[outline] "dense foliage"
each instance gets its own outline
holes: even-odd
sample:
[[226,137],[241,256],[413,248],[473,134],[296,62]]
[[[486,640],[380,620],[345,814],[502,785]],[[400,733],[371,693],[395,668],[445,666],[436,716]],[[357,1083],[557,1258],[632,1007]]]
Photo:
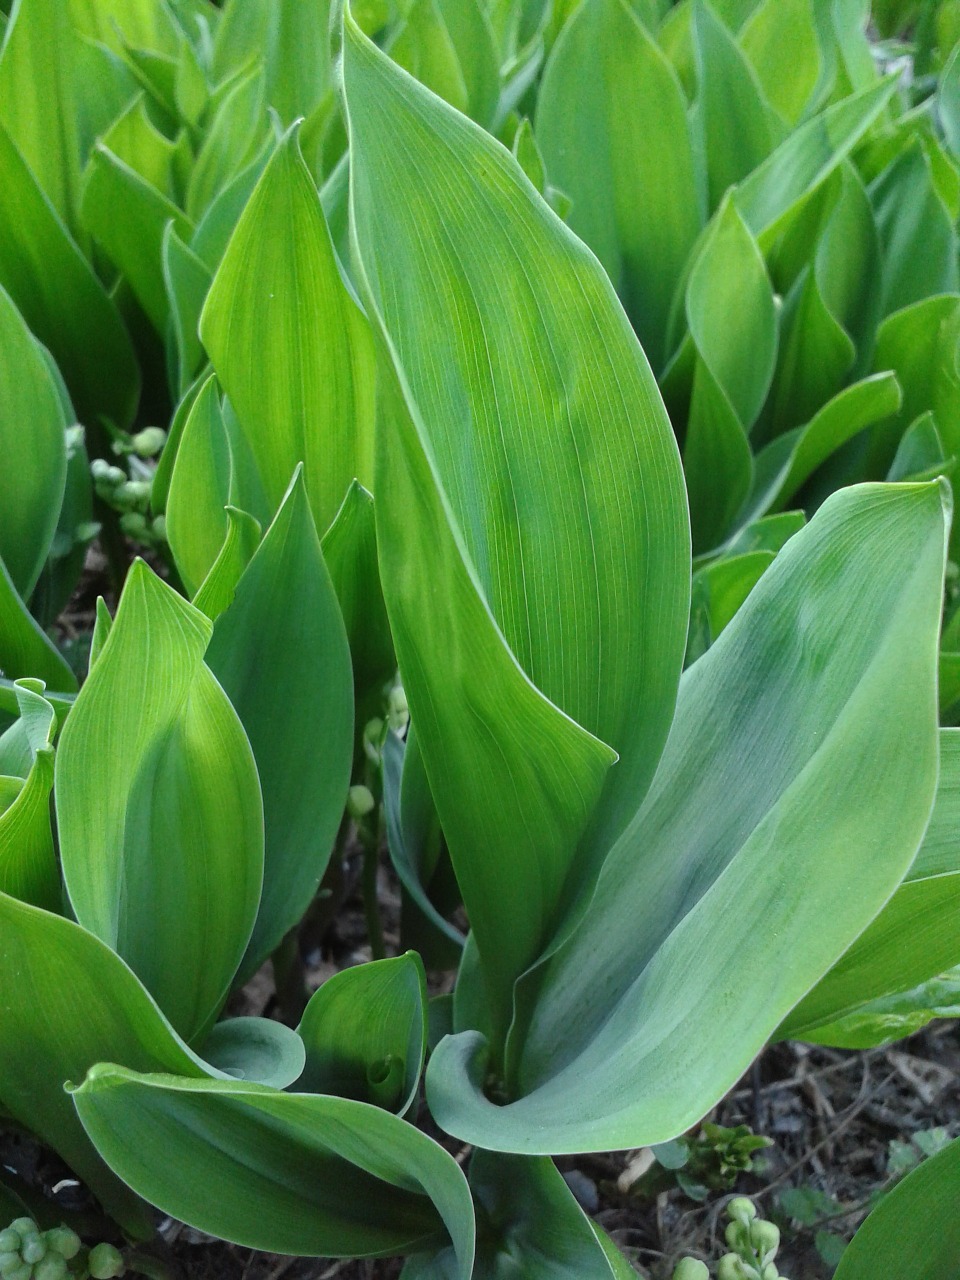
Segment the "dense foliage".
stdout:
[[[960,533],[950,527],[960,434],[960,5],[817,0],[356,0],[353,6],[273,0],[16,0],[0,8],[0,952],[0,1112],[55,1148],[131,1241],[150,1239],[158,1209],[223,1239],[291,1255],[407,1256],[405,1279],[630,1276],[630,1265],[576,1203],[550,1156],[660,1144],[683,1133],[715,1106],[769,1041],[791,1037],[845,1048],[883,1044],[960,1010]],[[224,1015],[231,994],[272,958],[277,975],[297,964],[297,935],[329,867],[353,838],[364,846],[372,961],[340,972],[286,1022]],[[840,1265],[839,1280],[959,1277],[957,1142],[913,1172],[865,1224]],[[24,1189],[0,1184],[4,1280],[115,1273],[120,1258],[25,1216]],[[55,627],[97,538],[120,595],[114,617],[101,600],[87,653]],[[733,1205],[721,1276],[776,1276],[774,1228],[742,1200]],[[404,953],[384,956],[376,906],[377,855],[384,831],[404,901]],[[426,971],[457,971],[453,995],[428,995]],[[427,1127],[475,1148],[463,1168]],[[931,1238],[922,1215],[955,1224]]]

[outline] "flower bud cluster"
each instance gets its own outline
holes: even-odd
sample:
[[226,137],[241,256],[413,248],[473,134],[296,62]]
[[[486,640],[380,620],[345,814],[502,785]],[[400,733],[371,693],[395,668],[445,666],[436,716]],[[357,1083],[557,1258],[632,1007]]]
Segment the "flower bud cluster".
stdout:
[[[758,1217],[755,1205],[745,1197],[736,1197],[725,1207],[730,1220],[725,1232],[725,1240],[730,1251],[720,1258],[716,1272],[716,1280],[786,1280],[778,1270],[774,1261],[780,1245],[780,1232],[775,1224]],[[709,1280],[710,1272],[706,1264],[691,1258],[685,1258],[676,1266],[672,1280]]]
[[120,514],[120,527],[125,535],[139,542],[152,546],[162,543],[166,538],[165,521],[162,515],[151,518],[149,512],[151,481],[143,479],[130,479],[122,468],[111,464],[103,459],[94,459],[91,465],[91,474],[97,496],[107,505]]
[[65,1225],[42,1231],[33,1219],[24,1217],[16,1220],[0,1233],[0,1280],[111,1280],[124,1274],[125,1266],[122,1256],[113,1245],[102,1243],[89,1250],[83,1248],[80,1237]]

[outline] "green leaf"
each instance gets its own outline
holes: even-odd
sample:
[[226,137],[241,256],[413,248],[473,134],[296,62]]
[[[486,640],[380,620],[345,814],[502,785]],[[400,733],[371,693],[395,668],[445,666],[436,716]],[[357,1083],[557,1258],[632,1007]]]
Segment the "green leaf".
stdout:
[[438,7],[457,55],[466,91],[468,114],[482,126],[489,129],[493,125],[500,97],[500,82],[499,59],[486,5],[477,0],[438,0]]
[[766,100],[788,124],[795,125],[802,116],[820,80],[822,67],[813,0],[765,0],[754,9],[739,34],[738,44],[756,74]]
[[55,709],[26,681],[17,685],[17,696],[28,759],[22,786],[11,803],[0,812],[0,892],[36,906],[55,911],[60,909],[62,896],[59,871],[50,820],[50,794],[54,785],[53,740],[57,726]]
[[325,531],[333,519],[353,478],[369,483],[374,381],[373,352],[367,322],[342,281],[315,185],[300,154],[296,130],[291,130],[277,149],[241,217],[210,290],[201,319],[201,337],[249,443],[272,511],[280,504],[297,462],[304,462],[304,478],[318,530]]
[[351,485],[336,516],[322,539],[323,556],[335,588],[350,645],[357,699],[373,696],[377,701],[373,711],[379,712],[382,699],[380,686],[396,672],[396,661],[380,580],[377,554],[374,503],[372,496],[356,479]]
[[[172,201],[121,160],[102,143],[97,143],[86,171],[80,209],[84,226],[128,282],[134,295],[160,336],[164,335],[169,314],[169,306],[164,278],[162,247],[166,225],[172,221],[180,237],[188,241],[193,231],[193,224]],[[123,218],[117,218],[117,209],[123,209]]]
[[667,355],[664,339],[671,303],[686,261],[704,221],[683,91],[667,59],[625,0],[585,0],[563,30],[545,67],[537,106],[536,129],[550,181],[572,198],[569,226],[595,251],[617,290],[654,369],[661,368]]
[[922,839],[934,797],[937,767],[935,669],[947,516],[944,489],[938,482],[914,486],[864,486],[835,493],[785,546],[719,640],[683,677],[674,724],[653,786],[636,817],[608,857],[591,904],[570,939],[531,978],[532,1013],[521,1053],[516,1100],[498,1108],[482,1096],[483,1039],[472,1032],[444,1040],[427,1067],[427,1092],[433,1116],[447,1132],[490,1148],[545,1152],[611,1149],[662,1142],[685,1131],[730,1088],[784,1017],[868,925],[904,876]]
[[258,521],[251,515],[228,504],[225,509],[228,523],[226,535],[217,557],[193,598],[192,603],[214,622],[232,603],[238,582],[260,543],[262,530]]
[[20,596],[29,600],[52,542],[64,494],[67,465],[64,412],[56,385],[41,351],[7,292],[0,286],[0,451],[4,478],[0,485],[0,553]]
[[818,1029],[836,1022],[870,1000],[909,991],[960,963],[960,781],[960,728],[940,730],[940,775],[935,806],[921,847],[903,882],[885,907],[833,968],[789,1015],[779,1033],[782,1038],[804,1039],[811,1030],[819,1043],[832,1043],[831,1035]]
[[134,98],[124,111],[98,140],[113,156],[138,175],[149,185],[168,198],[173,199],[175,195],[174,167],[177,148],[152,122],[146,106],[145,96],[141,93]]
[[[342,970],[326,980],[309,1001],[298,1030],[306,1048],[306,1065],[296,1091],[349,1097],[404,1114],[414,1100],[425,1058],[427,1029],[426,981],[420,957],[412,951],[403,955]],[[363,1010],[363,1018],[357,1018],[356,1010]]]
[[694,119],[706,170],[708,207],[711,212],[720,205],[728,189],[739,183],[760,166],[780,140],[782,129],[764,96],[757,76],[728,29],[720,22],[707,0],[693,0],[692,21],[698,88]]
[[[717,215],[690,274],[686,295],[686,313],[695,354],[692,393],[683,446],[684,467],[689,497],[694,550],[701,553],[719,545],[732,530],[733,523],[750,490],[754,465],[747,434],[760,412],[772,379],[777,346],[777,320],[772,289],[756,242],[731,200],[727,200]],[[734,331],[728,318],[735,309],[743,321]]]
[[895,1188],[867,1218],[844,1253],[834,1280],[873,1280],[882,1275],[906,1274],[913,1280],[956,1280],[960,1255],[960,1217],[955,1212],[960,1190],[960,1139],[956,1139],[938,1154],[925,1161]]
[[690,625],[685,664],[689,665],[702,656],[732,619],[762,575],[773,561],[774,555],[770,550],[755,550],[737,555],[722,557],[696,572],[693,576]]
[[[553,1162],[549,1159],[497,1154],[480,1150],[473,1154],[469,1169],[469,1182],[478,1210],[478,1220],[487,1228],[478,1233],[477,1255],[473,1274],[474,1280],[514,1280],[520,1267],[525,1280],[624,1280],[636,1274],[626,1260],[582,1210]],[[411,1260],[403,1274],[403,1280],[442,1280],[454,1274],[451,1248],[437,1255]]]
[[7,134],[0,127],[0,186],[5,194],[0,204],[0,280],[33,333],[50,351],[63,375],[81,420],[94,424],[102,412],[121,427],[130,424],[139,392],[139,374],[131,342],[116,309]]
[[303,473],[298,469],[278,512],[236,586],[232,603],[218,616],[205,658],[236,710],[252,748],[262,788],[265,862],[263,893],[243,969],[248,976],[277,946],[310,904],[328,862],[342,816],[350,778],[353,744],[353,707],[350,653],[333,585],[325,565],[307,499]]
[[262,810],[256,769],[248,741],[227,696],[202,661],[212,625],[138,560],[129,574],[110,633],[65,725],[57,755],[56,798],[64,879],[78,922],[122,955],[187,1041],[203,1034],[215,1019],[244,953],[256,918],[263,874]]
[[203,367],[206,358],[198,333],[199,318],[213,276],[206,265],[181,238],[177,233],[175,224],[172,219],[166,226],[161,247],[162,269],[174,346],[176,352],[177,390],[182,395]]
[[466,113],[468,109],[468,91],[456,49],[436,0],[413,0],[393,42],[389,46],[390,57],[401,67],[432,91],[458,110]]
[[211,569],[227,536],[228,520],[224,508],[231,499],[231,455],[215,377],[210,376],[204,383],[193,402],[178,441],[165,504],[168,540],[182,581],[191,596],[195,594]]
[[71,669],[57,648],[31,615],[15,588],[4,563],[0,558],[0,670],[8,680],[16,680],[24,677],[41,679],[52,691],[73,692],[77,687],[77,680]]
[[886,478],[890,481],[923,479],[932,478],[937,474],[951,475],[957,458],[947,459],[933,412],[928,410],[913,422],[904,433]]
[[353,231],[381,346],[376,511],[382,577],[399,663],[429,778],[499,1016],[505,1024],[512,981],[541,948],[613,753],[596,738],[610,742],[622,757],[598,809],[593,846],[571,878],[587,877],[652,775],[670,715],[686,627],[688,543],[677,451],[649,368],[601,267],[533,190],[509,152],[400,72],[346,18],[344,72],[351,143]]
[[229,1077],[282,1089],[292,1084],[302,1075],[306,1058],[304,1045],[298,1034],[282,1023],[259,1017],[241,1017],[227,1019],[216,1024],[205,1039],[202,1048],[204,1059]]
[[63,1085],[83,1078],[90,1067],[105,1057],[114,1057],[136,1069],[173,1071],[185,1076],[203,1075],[205,1067],[178,1039],[159,1009],[124,962],[109,948],[76,924],[0,894],[0,1092],[6,1110],[57,1152],[126,1229],[144,1236],[151,1234],[154,1225],[132,1191],[111,1172],[85,1134]]
[[894,374],[887,372],[875,374],[846,388],[825,404],[809,423],[777,437],[757,455],[753,490],[740,518],[749,521],[766,512],[780,510],[827,459],[862,431],[896,414],[902,402],[901,388]]
[[[123,1179],[163,1211],[203,1231],[254,1249],[306,1256],[390,1256],[426,1248],[449,1232],[456,1245],[459,1280],[470,1280],[473,1251],[474,1216],[466,1183],[454,1159],[424,1134],[382,1109],[348,1099],[276,1092],[256,1085],[137,1074],[104,1064],[91,1071],[73,1099],[87,1132]],[[223,1194],[209,1196],[209,1187],[216,1186]]]
[[945,973],[909,989],[866,1001],[832,1022],[823,1024],[804,1032],[802,1038],[814,1043],[847,1049],[862,1050],[885,1045],[915,1034],[935,1019],[960,1018],[960,965]]
[[66,480],[55,531],[46,562],[43,566],[30,599],[30,609],[42,626],[51,626],[68,602],[80,577],[88,547],[101,528],[93,519],[92,492],[89,458],[86,451],[84,430],[77,423],[66,429]]

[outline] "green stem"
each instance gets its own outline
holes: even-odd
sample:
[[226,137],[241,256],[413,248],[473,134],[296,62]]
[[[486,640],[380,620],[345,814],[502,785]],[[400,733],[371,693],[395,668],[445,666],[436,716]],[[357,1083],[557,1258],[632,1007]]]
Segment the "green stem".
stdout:
[[381,827],[378,806],[376,824],[372,832],[363,823],[359,832],[363,848],[362,888],[367,928],[371,949],[372,958],[376,960],[385,958],[386,950],[378,899],[378,886],[379,852]]
[[296,1026],[302,1016],[308,1000],[304,970],[297,929],[293,929],[285,937],[271,957],[277,996],[283,1021],[289,1025]]

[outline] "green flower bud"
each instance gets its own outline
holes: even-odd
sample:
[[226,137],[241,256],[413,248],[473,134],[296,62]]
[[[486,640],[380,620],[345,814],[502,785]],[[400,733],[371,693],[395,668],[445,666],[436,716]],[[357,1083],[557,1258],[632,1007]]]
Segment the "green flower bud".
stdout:
[[717,1269],[717,1280],[745,1280],[745,1273],[742,1261],[736,1253],[729,1253],[720,1259]]
[[6,1276],[9,1271],[19,1267],[22,1263],[22,1259],[19,1250],[19,1242],[18,1247],[14,1250],[5,1250],[0,1253],[0,1276]]
[[131,443],[134,452],[144,458],[154,457],[161,452],[166,441],[166,433],[161,427],[154,426],[143,429],[132,436]]
[[734,1251],[743,1252],[749,1245],[748,1228],[738,1221],[728,1223],[724,1234],[727,1245]]
[[36,1221],[29,1217],[21,1217],[13,1221],[10,1225],[10,1229],[18,1233],[22,1241],[31,1236],[39,1235],[40,1231],[39,1227]]
[[51,1249],[67,1260],[74,1258],[81,1248],[81,1241],[76,1232],[65,1226],[50,1230],[46,1235]]
[[91,461],[90,466],[91,475],[95,481],[107,481],[110,472],[117,469],[105,460],[100,458],[96,458]]
[[674,1271],[672,1280],[710,1280],[708,1267],[701,1261],[688,1257],[680,1261]]
[[358,820],[370,813],[375,808],[375,800],[368,787],[361,785],[350,786],[347,801],[347,811],[353,819]]
[[127,512],[121,516],[119,521],[121,529],[128,537],[141,540],[147,535],[148,529],[145,517],[140,512]]
[[768,1261],[774,1257],[780,1245],[780,1232],[774,1223],[762,1219],[758,1219],[751,1224],[749,1231],[750,1241],[761,1255],[764,1261]]
[[88,1261],[88,1269],[93,1280],[110,1280],[123,1274],[125,1268],[122,1256],[114,1246],[106,1243],[102,1243],[91,1249]]
[[20,1265],[8,1271],[2,1272],[3,1280],[32,1280],[33,1274],[33,1267],[27,1263],[21,1262]]
[[165,542],[167,539],[165,516],[161,514],[155,517],[152,522],[150,529],[152,538],[158,542]]
[[144,510],[149,502],[151,486],[147,481],[126,481],[118,486],[113,496],[113,501],[121,507],[127,510]]
[[95,521],[79,523],[74,530],[74,540],[75,544],[80,544],[87,543],[93,540],[100,531],[101,527],[100,523]]
[[85,432],[83,426],[79,424],[73,424],[65,429],[65,441],[68,457],[72,456],[85,442]]
[[764,1267],[762,1271],[762,1280],[784,1280],[780,1277],[775,1263],[769,1262]]
[[0,1254],[11,1252],[19,1252],[20,1247],[22,1242],[19,1233],[12,1228],[8,1228],[0,1233]]
[[733,1199],[726,1205],[726,1212],[731,1219],[747,1225],[757,1217],[757,1209],[749,1198],[740,1196]]
[[391,689],[388,699],[388,707],[387,718],[390,728],[397,732],[402,732],[406,727],[409,721],[409,711],[406,696],[402,686],[398,685]]
[[379,718],[373,718],[365,726],[363,736],[363,746],[366,756],[375,764],[379,764],[381,753],[381,744],[384,728],[384,722]]
[[61,1254],[54,1252],[48,1252],[44,1258],[36,1265],[34,1272],[34,1280],[63,1280],[68,1274],[67,1260]]
[[20,1252],[24,1262],[33,1265],[38,1264],[47,1254],[47,1243],[43,1236],[36,1235],[26,1239]]

